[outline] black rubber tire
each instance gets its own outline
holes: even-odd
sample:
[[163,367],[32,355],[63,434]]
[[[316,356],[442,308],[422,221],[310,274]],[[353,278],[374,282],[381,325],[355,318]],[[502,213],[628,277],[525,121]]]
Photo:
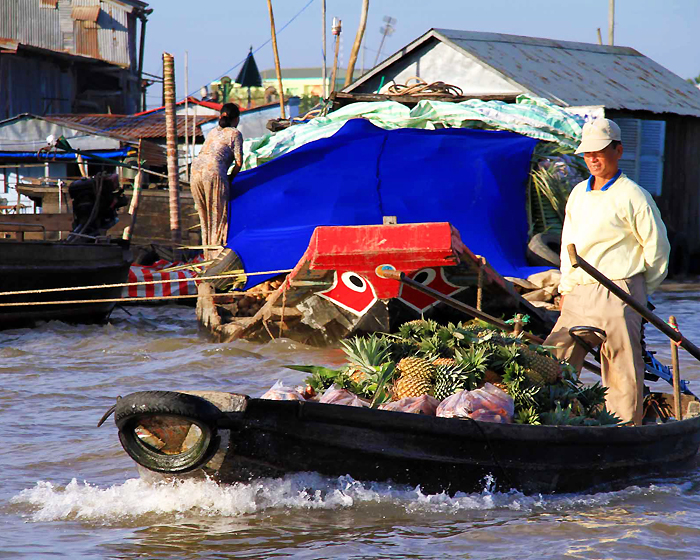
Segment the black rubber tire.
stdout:
[[[115,411],[115,423],[119,429],[119,439],[124,449],[134,461],[150,470],[163,473],[184,473],[198,468],[209,461],[218,448],[220,439],[217,434],[217,421],[223,414],[214,404],[198,396],[166,391],[144,391],[130,394],[118,400]],[[162,454],[145,445],[135,433],[134,429],[145,416],[176,416],[187,420],[198,426],[202,433],[202,437],[197,444],[187,451],[177,455],[168,455]]]
[[530,265],[535,266],[552,266],[559,268],[561,264],[559,253],[552,248],[558,248],[561,244],[561,235],[552,233],[539,233],[534,236],[528,244],[527,253],[527,260]]

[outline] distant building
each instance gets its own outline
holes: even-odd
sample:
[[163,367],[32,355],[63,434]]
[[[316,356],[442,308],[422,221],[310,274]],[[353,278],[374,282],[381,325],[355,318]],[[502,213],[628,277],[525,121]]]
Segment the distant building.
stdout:
[[25,112],[40,115],[60,113],[134,113],[139,109],[141,98],[140,71],[143,53],[137,38],[138,19],[141,19],[141,40],[143,35],[147,15],[151,13],[147,3],[137,0],[1,0],[0,6],[0,121]]
[[[322,97],[323,91],[322,67],[311,67],[309,68],[296,68],[282,69],[282,80],[286,98],[293,96],[299,97],[310,96]],[[247,88],[243,88],[236,84],[227,76],[211,83],[209,87],[209,98],[221,102],[225,91],[230,90],[229,101],[233,101],[245,108],[247,104],[248,94]],[[251,88],[252,107],[272,103],[278,100],[278,83],[275,69],[269,69],[261,72],[263,83],[262,88]],[[337,70],[335,90],[340,90],[345,82],[346,69],[341,68]],[[332,78],[332,68],[327,69],[327,80],[329,85]],[[353,73],[356,80],[361,74],[358,69]]]

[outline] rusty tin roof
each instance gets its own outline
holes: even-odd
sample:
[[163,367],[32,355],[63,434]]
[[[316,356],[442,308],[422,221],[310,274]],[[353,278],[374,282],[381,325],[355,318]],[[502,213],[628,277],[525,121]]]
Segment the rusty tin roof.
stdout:
[[[74,114],[66,114],[52,115],[44,117],[55,122],[83,126],[107,135],[123,137],[131,140],[146,139],[158,139],[166,137],[165,112],[154,112],[138,115]],[[196,136],[203,137],[199,125],[217,118],[219,116],[206,115],[196,117]],[[185,133],[185,115],[177,115],[177,135],[184,137]],[[193,124],[193,116],[188,116],[188,123],[189,133]]]

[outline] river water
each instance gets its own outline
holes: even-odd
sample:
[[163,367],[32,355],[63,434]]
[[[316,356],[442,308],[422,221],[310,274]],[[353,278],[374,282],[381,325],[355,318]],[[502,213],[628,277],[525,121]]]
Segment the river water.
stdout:
[[[479,494],[427,495],[418,488],[355,481],[347,477],[333,478],[307,473],[224,487],[207,482],[151,485],[140,480],[134,465],[121,448],[112,418],[98,429],[96,423],[118,396],[141,390],[216,390],[242,392],[258,397],[278,379],[296,385],[305,375],[283,368],[285,364],[338,364],[341,360],[340,351],[305,348],[281,339],[263,345],[240,342],[215,345],[198,334],[193,309],[185,306],[131,307],[116,310],[108,326],[70,326],[52,321],[36,328],[0,332],[0,466],[0,558],[166,558],[170,559],[219,558],[442,558],[502,559],[523,558],[647,558],[694,559],[700,558],[700,469],[671,478],[649,480],[615,492],[533,496],[492,492],[487,481]],[[691,340],[700,341],[700,292],[662,292],[653,298],[660,316],[676,315],[683,332]],[[647,339],[663,363],[671,361],[668,340],[656,330],[647,326]],[[695,381],[690,387],[700,392],[700,365],[681,350],[682,377]]]

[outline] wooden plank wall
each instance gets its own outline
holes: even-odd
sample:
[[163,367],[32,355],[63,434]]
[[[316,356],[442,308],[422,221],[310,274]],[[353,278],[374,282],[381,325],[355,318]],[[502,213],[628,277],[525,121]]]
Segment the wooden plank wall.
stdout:
[[666,121],[663,182],[661,195],[655,198],[667,228],[672,247],[670,269],[672,275],[700,272],[700,118],[696,117],[668,114],[658,114],[646,111],[620,111],[606,110],[606,116],[611,119],[622,118],[636,118]]

